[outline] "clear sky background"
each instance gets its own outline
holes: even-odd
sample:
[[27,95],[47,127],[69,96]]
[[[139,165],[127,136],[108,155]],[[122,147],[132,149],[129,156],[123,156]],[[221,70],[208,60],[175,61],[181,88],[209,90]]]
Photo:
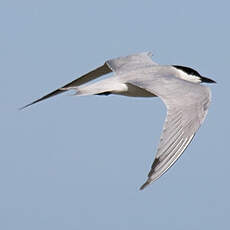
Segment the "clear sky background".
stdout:
[[[93,229],[127,230],[146,229],[229,229],[230,198],[229,165],[230,160],[229,141],[229,98],[230,26],[229,1],[129,1],[122,0],[110,1],[64,1],[0,0],[0,7],[0,112],[1,116],[0,127],[0,229],[8,230]],[[145,181],[155,154],[166,112],[163,104],[158,98],[148,99],[129,98],[120,96],[103,96],[74,97],[62,95],[21,111],[18,108],[59,87],[98,66],[108,59],[144,51],[152,51],[154,55],[153,60],[162,64],[177,64],[193,67],[202,74],[217,81],[217,85],[210,85],[213,97],[207,118],[194,139],[181,158],[164,176],[143,191],[137,189]]]

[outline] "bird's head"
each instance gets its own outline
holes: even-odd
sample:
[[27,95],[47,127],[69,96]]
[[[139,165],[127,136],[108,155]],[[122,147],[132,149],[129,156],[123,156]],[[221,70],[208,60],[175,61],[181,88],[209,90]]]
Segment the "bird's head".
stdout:
[[215,81],[209,78],[207,78],[203,76],[202,76],[195,70],[189,67],[181,66],[177,65],[173,65],[173,66],[178,72],[178,76],[182,79],[192,82],[197,83],[216,83]]

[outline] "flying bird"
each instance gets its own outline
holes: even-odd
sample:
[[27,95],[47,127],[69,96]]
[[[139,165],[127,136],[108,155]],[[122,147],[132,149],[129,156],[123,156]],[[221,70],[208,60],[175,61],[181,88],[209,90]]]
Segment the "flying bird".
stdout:
[[[162,175],[174,164],[184,151],[193,138],[198,129],[205,119],[211,99],[211,92],[209,88],[199,83],[215,83],[215,81],[200,75],[197,71],[189,67],[177,65],[160,65],[152,61],[152,52],[145,52],[137,54],[131,55],[108,60],[101,66],[91,71],[77,79],[21,108],[21,110],[33,104],[69,90],[75,90],[77,95],[109,95],[114,94],[135,97],[159,97],[164,103],[167,109],[167,113],[156,155],[146,182],[139,189],[143,189]],[[85,84],[87,83],[113,71],[114,75],[91,84]]]

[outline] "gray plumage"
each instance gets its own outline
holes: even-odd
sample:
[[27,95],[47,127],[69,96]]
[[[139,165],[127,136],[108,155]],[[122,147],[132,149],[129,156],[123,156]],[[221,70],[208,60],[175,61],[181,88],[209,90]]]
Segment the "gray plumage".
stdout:
[[[213,80],[203,77],[196,71],[188,67],[165,65],[159,65],[152,61],[150,51],[129,56],[113,59],[106,61],[103,65],[79,78],[39,99],[21,108],[22,109],[43,100],[61,93],[68,90],[75,90],[77,95],[102,95],[117,94],[126,96],[141,97],[158,97],[165,103],[167,110],[167,114],[155,159],[153,163],[146,182],[142,185],[140,189],[144,188],[149,184],[157,179],[169,169],[181,155],[191,141],[195,134],[207,115],[208,107],[211,100],[211,94],[209,88],[199,84],[203,82],[214,82]],[[110,72],[114,72],[114,76],[89,84],[85,84],[90,81]]]

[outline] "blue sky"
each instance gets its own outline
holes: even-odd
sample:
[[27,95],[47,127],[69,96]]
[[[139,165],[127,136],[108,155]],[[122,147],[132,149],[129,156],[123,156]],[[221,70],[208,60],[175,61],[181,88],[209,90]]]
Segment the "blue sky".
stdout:
[[[155,229],[227,229],[229,225],[230,202],[229,165],[230,158],[228,146],[229,136],[229,62],[230,58],[229,45],[230,36],[229,27],[229,1],[87,1],[22,1],[1,0],[0,5],[0,64],[1,136],[0,167],[0,229],[57,229]],[[18,108],[78,77],[101,64],[107,59],[143,51],[152,51],[156,62],[163,64],[175,64],[193,67],[202,74],[217,81],[217,85],[210,85],[213,97],[207,119],[186,151],[176,164],[161,178],[143,191],[137,190],[145,180],[155,154],[166,112],[163,103],[158,99],[141,99],[116,96],[102,97],[96,96],[82,97],[58,96],[20,112]]]

